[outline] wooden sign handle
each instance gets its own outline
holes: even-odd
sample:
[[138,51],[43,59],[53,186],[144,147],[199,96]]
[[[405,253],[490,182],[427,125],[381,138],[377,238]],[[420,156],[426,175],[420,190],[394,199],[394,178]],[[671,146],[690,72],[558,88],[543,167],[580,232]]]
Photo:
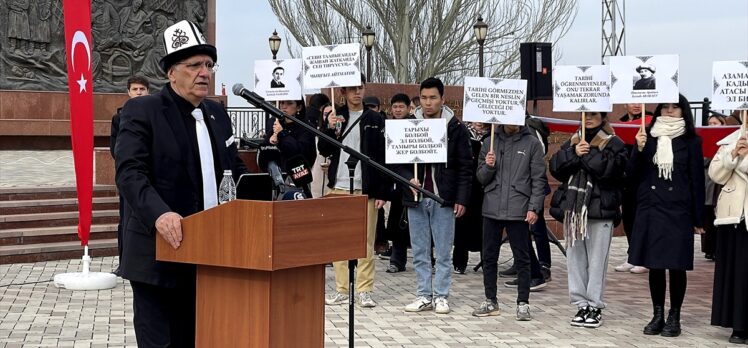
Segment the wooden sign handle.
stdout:
[[641,105],[641,131],[643,132],[645,131],[646,123],[646,112],[645,105],[643,102]]
[[491,124],[490,139],[489,153],[494,151],[494,138],[495,128],[495,124]]
[[[414,177],[418,182],[418,164],[416,163],[414,163]],[[416,191],[414,198],[415,201],[418,202],[420,201],[420,196],[419,192]]]
[[586,114],[583,110],[581,118],[581,139],[583,142],[586,138],[585,136],[586,134],[585,130],[586,128]]
[[741,126],[743,135],[748,137],[748,110],[743,110],[741,111],[742,117],[742,121]]

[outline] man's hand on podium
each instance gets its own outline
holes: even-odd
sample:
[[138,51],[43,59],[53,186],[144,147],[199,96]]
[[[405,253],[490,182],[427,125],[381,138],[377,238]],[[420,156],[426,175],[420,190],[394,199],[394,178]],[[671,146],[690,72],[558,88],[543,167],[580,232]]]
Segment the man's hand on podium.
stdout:
[[168,212],[161,215],[156,221],[155,226],[159,234],[175,249],[180,247],[182,239],[181,216],[174,212]]

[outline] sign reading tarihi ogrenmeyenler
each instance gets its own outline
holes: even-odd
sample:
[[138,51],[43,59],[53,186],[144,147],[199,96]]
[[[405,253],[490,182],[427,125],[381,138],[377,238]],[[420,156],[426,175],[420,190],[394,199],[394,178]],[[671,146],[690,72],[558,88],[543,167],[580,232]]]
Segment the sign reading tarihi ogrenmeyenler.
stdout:
[[583,112],[587,111],[602,112],[608,112],[612,110],[612,106],[610,102],[610,71],[607,65],[596,65],[594,66],[557,66],[553,68],[553,84],[554,88],[553,105],[553,111],[558,112]]

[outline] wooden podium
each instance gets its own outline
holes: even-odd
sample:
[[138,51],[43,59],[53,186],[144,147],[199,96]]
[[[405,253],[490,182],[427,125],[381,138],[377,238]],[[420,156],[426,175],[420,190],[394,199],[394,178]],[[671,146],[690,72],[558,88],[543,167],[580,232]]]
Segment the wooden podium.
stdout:
[[366,257],[367,196],[336,196],[317,199],[267,202],[261,201],[236,200],[182,219],[183,239],[180,248],[174,251],[163,238],[157,238],[157,260],[197,264],[196,335],[196,347],[324,347],[324,308],[325,264],[335,261]]

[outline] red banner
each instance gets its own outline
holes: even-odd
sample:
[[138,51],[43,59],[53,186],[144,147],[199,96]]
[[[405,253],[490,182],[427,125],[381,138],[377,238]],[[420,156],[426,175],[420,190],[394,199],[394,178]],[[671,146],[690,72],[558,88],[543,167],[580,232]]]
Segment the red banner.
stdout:
[[93,101],[91,19],[91,4],[89,0],[64,0],[64,21],[70,105],[71,138],[77,185],[79,217],[78,232],[82,247],[87,245],[90,232],[92,213],[93,167]]
[[[736,130],[740,126],[712,126],[708,127],[696,127],[696,131],[703,141],[702,149],[705,157],[713,157],[716,153],[718,149],[716,143]],[[621,123],[611,123],[617,135],[627,144],[635,144],[635,137],[641,126],[640,120]],[[559,132],[574,133],[579,127],[581,121],[573,120],[559,119],[544,117],[536,117],[546,123],[552,132]]]

